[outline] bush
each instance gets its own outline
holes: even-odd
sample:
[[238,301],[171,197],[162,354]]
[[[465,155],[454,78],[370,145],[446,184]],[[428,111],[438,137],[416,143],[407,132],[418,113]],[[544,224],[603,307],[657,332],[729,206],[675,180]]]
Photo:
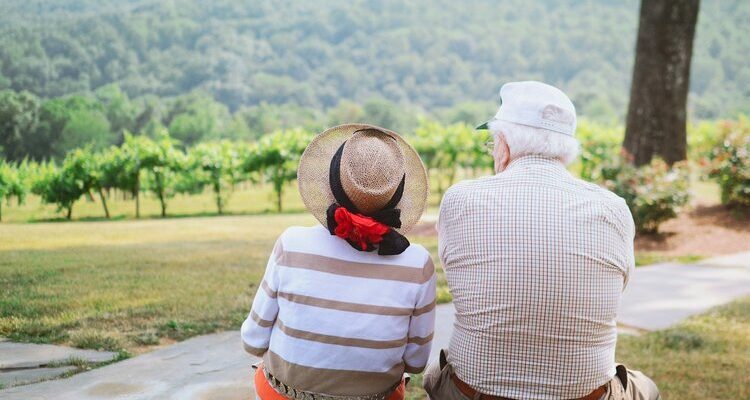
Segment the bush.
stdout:
[[639,233],[657,233],[660,224],[675,217],[682,206],[686,205],[689,199],[689,172],[686,162],[676,163],[671,167],[661,159],[656,158],[649,164],[639,167],[635,167],[627,154],[623,154],[603,164],[598,171],[602,184],[608,189],[625,199],[633,216],[636,228]]
[[620,149],[624,134],[624,129],[620,126],[608,126],[592,123],[585,120],[581,120],[578,125],[577,132],[577,137],[581,144],[580,163],[579,174],[581,178],[590,181],[601,182],[601,167],[610,160],[617,157]]
[[[12,198],[15,197],[19,205],[23,203],[27,191],[23,171],[27,168],[22,168],[15,165],[9,164],[2,159],[0,159],[0,221],[2,221],[2,204],[5,200],[9,205]],[[25,161],[23,165],[28,165]]]
[[711,151],[708,157],[708,176],[716,180],[720,187],[722,203],[733,205],[750,206],[750,121],[746,118],[741,118],[735,122],[728,121],[720,125],[721,134],[720,141]]
[[660,224],[676,216],[678,212],[689,200],[689,173],[686,162],[678,163],[671,167],[660,159],[655,159],[649,164],[636,168],[632,163],[632,157],[621,151],[622,131],[619,127],[609,128],[584,122],[579,130],[581,143],[580,174],[582,179],[598,183],[625,199],[633,216],[636,228],[639,233],[656,233]]

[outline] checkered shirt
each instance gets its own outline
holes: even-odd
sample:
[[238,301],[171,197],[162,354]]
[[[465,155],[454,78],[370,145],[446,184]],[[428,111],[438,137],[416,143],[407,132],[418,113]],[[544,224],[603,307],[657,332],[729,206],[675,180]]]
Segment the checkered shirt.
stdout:
[[615,375],[616,316],[622,292],[634,267],[633,241],[634,229],[633,219],[623,199],[600,187],[574,178],[558,161],[536,156],[526,156],[513,161],[504,172],[497,175],[459,183],[448,190],[443,199],[438,223],[439,251],[456,310],[456,321],[447,356],[458,377],[481,393],[519,399],[569,399],[581,397],[610,380]]

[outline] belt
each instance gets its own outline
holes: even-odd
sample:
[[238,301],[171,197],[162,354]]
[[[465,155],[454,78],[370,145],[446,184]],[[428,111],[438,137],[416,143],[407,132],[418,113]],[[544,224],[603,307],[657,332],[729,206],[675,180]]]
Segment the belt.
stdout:
[[295,400],[387,400],[402,382],[399,382],[394,386],[383,392],[371,395],[351,396],[336,396],[311,392],[301,390],[288,386],[276,378],[263,367],[261,367],[265,376],[272,388],[288,399]]
[[[455,373],[451,374],[451,378],[458,390],[470,399],[487,400],[516,400],[508,398],[480,393],[471,387],[471,386],[459,379]],[[574,400],[598,400],[607,392],[607,384],[604,384],[585,396]]]

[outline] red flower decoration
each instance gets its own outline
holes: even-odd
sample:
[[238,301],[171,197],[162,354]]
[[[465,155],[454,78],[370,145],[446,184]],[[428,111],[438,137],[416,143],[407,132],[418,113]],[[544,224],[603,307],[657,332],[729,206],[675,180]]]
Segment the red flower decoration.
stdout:
[[359,245],[362,250],[366,250],[370,244],[376,244],[381,242],[383,235],[389,231],[389,227],[369,217],[349,212],[346,208],[340,207],[336,209],[334,216],[337,225],[334,233],[339,237],[350,241]]

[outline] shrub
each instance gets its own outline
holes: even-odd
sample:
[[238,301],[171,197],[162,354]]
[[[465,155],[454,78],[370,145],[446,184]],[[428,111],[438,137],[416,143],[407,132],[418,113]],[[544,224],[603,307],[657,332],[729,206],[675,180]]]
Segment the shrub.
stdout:
[[708,158],[708,176],[716,180],[720,187],[722,203],[734,205],[750,206],[750,121],[746,118],[741,118],[735,122],[727,121],[720,125],[721,134],[720,141],[710,152]]
[[660,224],[675,217],[682,206],[686,205],[689,199],[689,171],[685,162],[677,163],[671,167],[661,159],[655,158],[651,163],[637,168],[631,163],[629,155],[623,154],[603,164],[596,174],[601,177],[601,183],[608,189],[625,199],[633,216],[636,228],[639,233],[657,233]]
[[632,213],[636,228],[639,233],[656,233],[661,223],[675,217],[680,208],[689,201],[689,173],[686,162],[678,163],[670,167],[663,160],[656,158],[649,164],[639,167],[634,166],[630,156],[623,152],[618,153],[619,146],[608,140],[589,139],[583,143],[581,155],[581,178],[598,183],[624,199]]
[[[26,195],[27,189],[24,178],[23,169],[18,166],[10,164],[1,159],[0,160],[0,221],[2,221],[2,204],[5,200],[9,205],[12,198],[15,197],[19,205],[22,204]],[[27,164],[25,161],[23,165]]]
[[40,196],[44,204],[56,204],[59,212],[65,210],[67,219],[71,220],[73,206],[76,201],[90,190],[92,181],[90,173],[92,161],[83,150],[78,149],[66,156],[62,166],[58,168],[54,164],[50,163],[40,167],[32,187],[32,192]]
[[243,146],[239,143],[235,143],[224,140],[219,142],[209,142],[201,143],[191,149],[189,153],[189,174],[193,179],[195,187],[210,186],[214,194],[218,213],[222,214],[234,185],[242,180],[240,165],[242,158],[241,150]]

